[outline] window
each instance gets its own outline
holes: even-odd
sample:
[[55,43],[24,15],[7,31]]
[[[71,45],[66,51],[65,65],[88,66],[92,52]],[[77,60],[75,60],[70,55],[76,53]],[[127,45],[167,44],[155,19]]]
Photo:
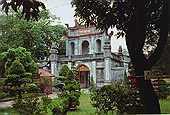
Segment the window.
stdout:
[[89,43],[88,41],[84,41],[82,44],[82,55],[87,54],[88,54],[90,50]]
[[101,51],[101,40],[99,39],[97,41],[96,39],[96,44],[97,44],[96,46],[97,50],[96,48],[97,53],[100,53]]
[[75,47],[74,42],[71,42],[71,50],[70,54],[74,55],[74,51]]

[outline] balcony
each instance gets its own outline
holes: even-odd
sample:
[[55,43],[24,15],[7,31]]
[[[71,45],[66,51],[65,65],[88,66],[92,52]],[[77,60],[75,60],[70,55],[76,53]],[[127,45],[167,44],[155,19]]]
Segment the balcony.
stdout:
[[[66,61],[75,60],[75,61],[79,60],[83,61],[84,60],[92,60],[103,59],[104,57],[104,53],[92,53],[94,54],[90,54],[78,55],[66,55],[68,56],[63,55],[59,55],[58,60],[59,61]],[[113,53],[111,58],[115,59],[116,60],[120,60],[119,56],[118,56],[114,54]]]

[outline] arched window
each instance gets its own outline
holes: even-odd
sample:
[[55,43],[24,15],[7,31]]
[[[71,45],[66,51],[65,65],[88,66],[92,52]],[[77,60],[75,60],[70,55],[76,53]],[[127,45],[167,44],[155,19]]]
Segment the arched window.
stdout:
[[90,50],[89,49],[89,42],[88,41],[84,41],[82,44],[82,55],[87,54],[88,54]]
[[101,40],[99,39],[97,40],[96,41],[96,49],[97,53],[100,53],[101,51]]
[[74,55],[74,52],[75,46],[74,42],[71,42],[70,46],[71,44],[71,50],[70,54]]

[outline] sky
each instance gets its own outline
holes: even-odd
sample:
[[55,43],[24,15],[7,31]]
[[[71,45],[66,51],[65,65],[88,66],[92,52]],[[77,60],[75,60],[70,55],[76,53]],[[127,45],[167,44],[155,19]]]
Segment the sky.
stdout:
[[[72,8],[71,4],[70,6],[71,0],[40,0],[46,5],[46,9],[48,9],[52,14],[58,16],[56,17],[60,17],[60,20],[56,20],[54,24],[61,24],[65,26],[66,23],[68,23],[70,27],[73,27],[74,25],[74,19],[77,19],[74,16],[74,8]],[[127,49],[126,47],[125,40],[124,38],[120,38],[118,39],[114,36],[112,36],[111,42],[112,52],[116,52],[118,51],[118,47],[121,45],[123,49]],[[113,30],[115,34],[116,32],[115,28],[114,30]]]

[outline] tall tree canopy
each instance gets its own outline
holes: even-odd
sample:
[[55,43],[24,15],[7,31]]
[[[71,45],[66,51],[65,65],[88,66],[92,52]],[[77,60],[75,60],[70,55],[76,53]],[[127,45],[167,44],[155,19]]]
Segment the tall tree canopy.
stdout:
[[60,25],[54,25],[56,26],[50,25],[54,20],[58,19],[57,17],[50,14],[47,10],[44,10],[40,12],[40,15],[41,17],[38,22],[33,21],[35,20],[29,19],[31,20],[27,22],[27,21],[23,19],[19,19],[18,17],[20,17],[21,13],[14,14],[13,12],[9,12],[8,16],[2,15],[0,17],[0,29],[1,33],[0,46],[0,52],[7,51],[7,49],[12,47],[16,48],[20,46],[25,48],[32,53],[35,58],[39,60],[39,59],[43,59],[44,57],[48,57],[50,48],[51,48],[52,42],[56,43],[58,49],[60,54],[65,54],[65,40],[62,39],[63,35],[63,31],[67,31],[67,30],[64,26]]
[[[158,100],[154,91],[150,80],[144,80],[144,70],[150,70],[155,64],[158,60],[164,49],[166,42],[168,34],[169,14],[169,0],[73,0],[72,5],[75,6],[75,16],[80,17],[80,21],[85,22],[86,25],[94,25],[101,29],[107,29],[111,27],[116,27],[119,31],[119,35],[125,35],[127,47],[131,58],[132,63],[136,73],[138,86],[141,97],[144,107],[146,113],[160,113],[160,108]],[[149,43],[150,48],[155,48],[152,54],[148,57],[145,56],[144,47],[146,43]],[[155,44],[156,42],[156,46],[154,46]]]

